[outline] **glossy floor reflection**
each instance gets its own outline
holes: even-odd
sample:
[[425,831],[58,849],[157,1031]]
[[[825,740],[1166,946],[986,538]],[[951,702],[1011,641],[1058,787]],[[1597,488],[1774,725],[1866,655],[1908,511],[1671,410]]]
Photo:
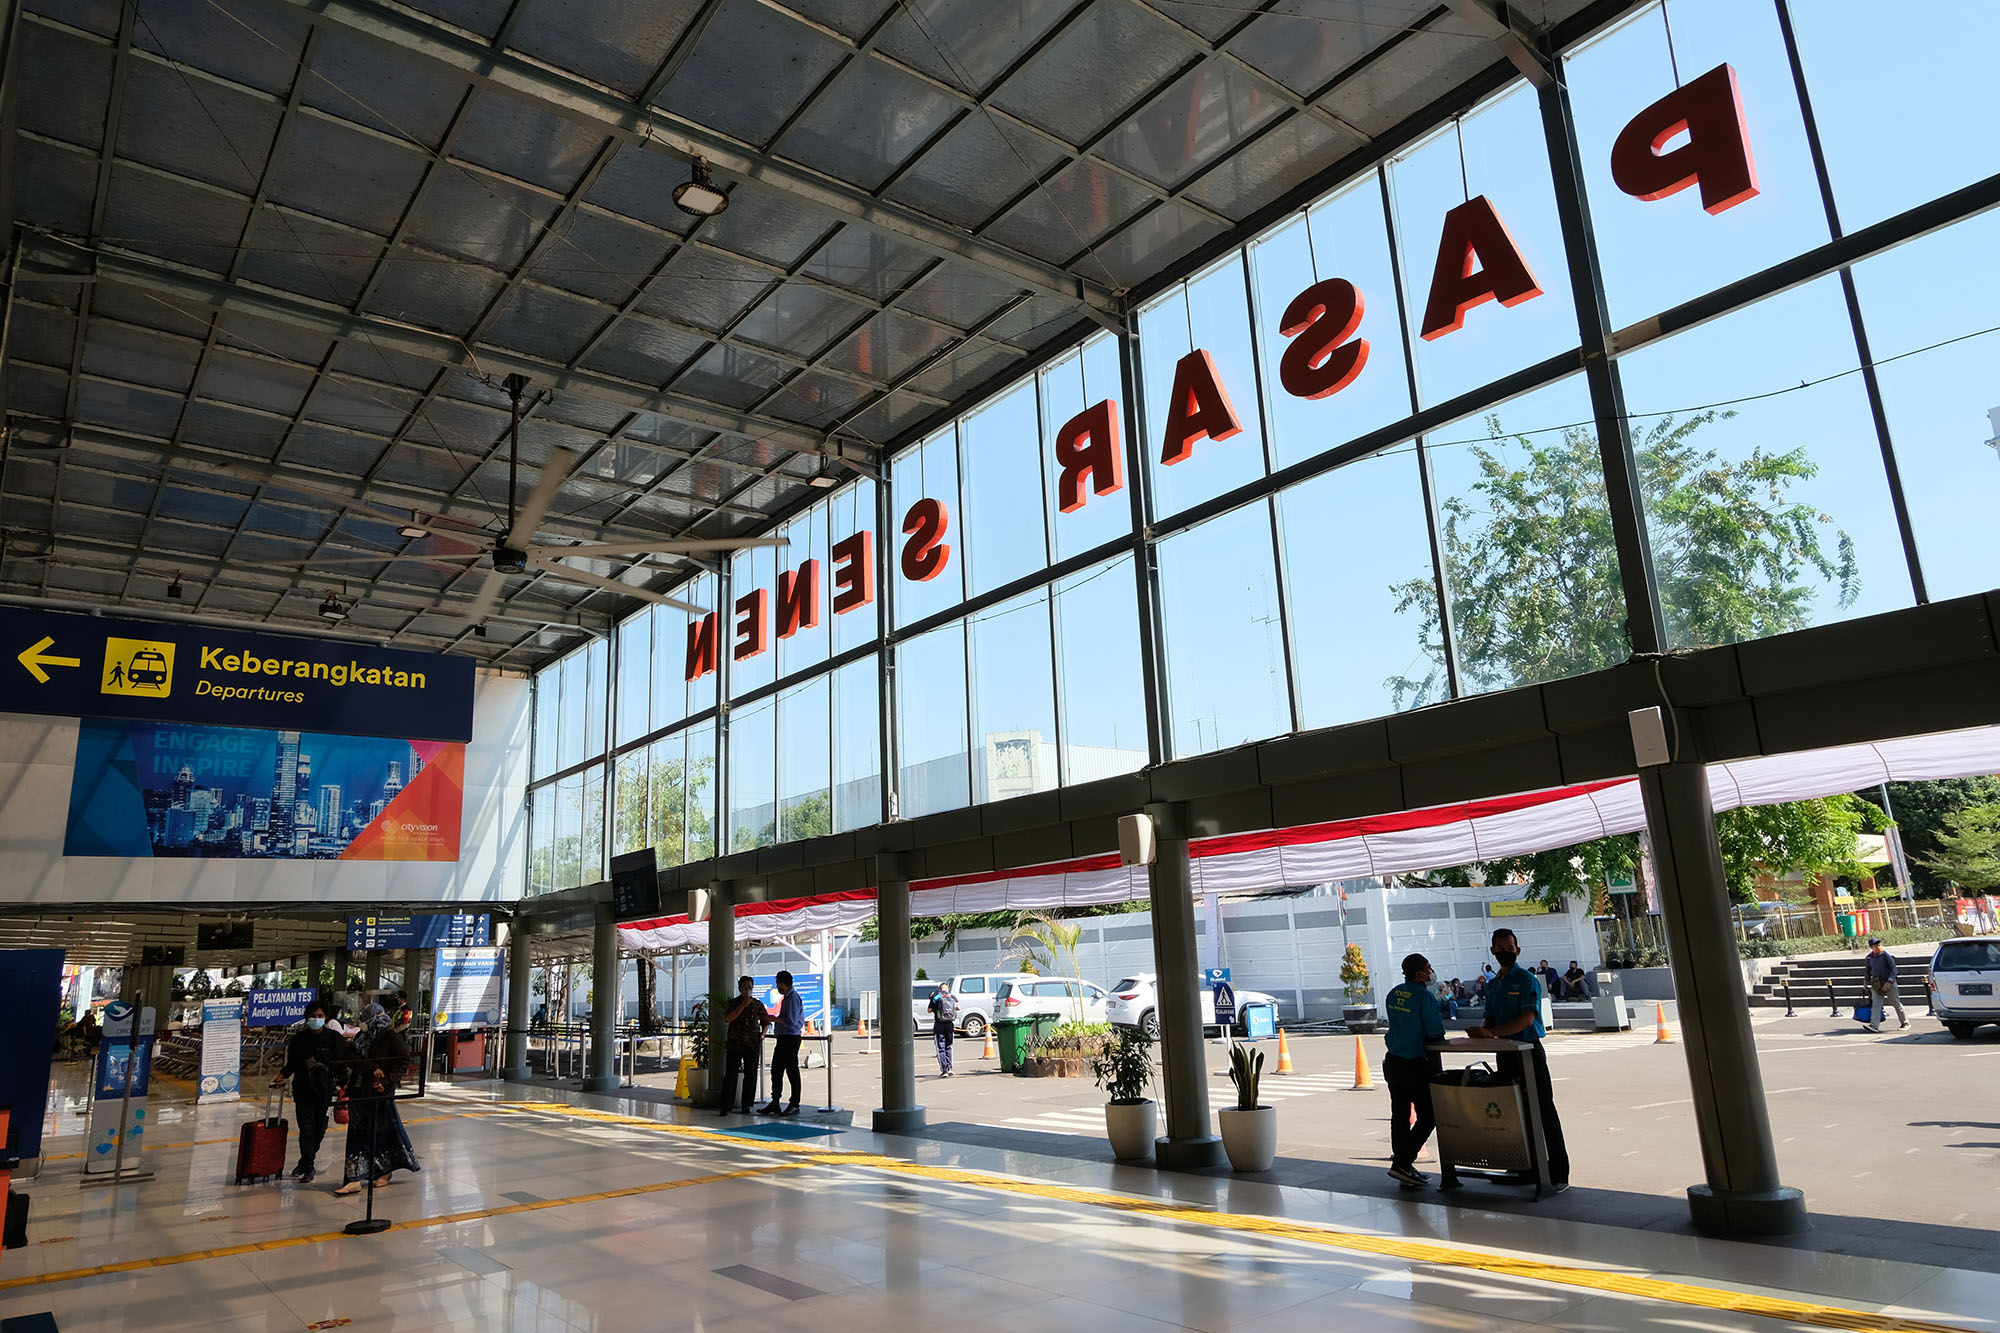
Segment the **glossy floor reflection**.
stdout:
[[[237,1126],[255,1112],[247,1105],[197,1108],[164,1098],[149,1182],[87,1192],[76,1185],[77,1118],[56,1107],[48,1163],[34,1193],[29,1247],[0,1255],[0,1320],[52,1311],[61,1330],[536,1329],[652,1330],[990,1328],[1031,1320],[1044,1329],[1470,1330],[1494,1325],[1590,1330],[1744,1330],[1892,1327],[1906,1319],[1965,1329],[2000,1329],[2000,1278],[1933,1267],[1531,1219],[1433,1203],[1396,1202],[849,1131],[779,1145],[727,1134],[752,1122],[535,1089],[476,1084],[442,1090],[403,1109],[426,1169],[380,1192],[376,1208],[397,1226],[374,1238],[339,1234],[361,1207],[319,1186],[226,1184]],[[148,1259],[161,1262],[114,1273],[91,1269]]]

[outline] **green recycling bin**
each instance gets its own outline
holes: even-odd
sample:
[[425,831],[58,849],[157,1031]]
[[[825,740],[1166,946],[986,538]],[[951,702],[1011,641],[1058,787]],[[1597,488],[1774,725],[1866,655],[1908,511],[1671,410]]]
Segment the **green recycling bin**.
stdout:
[[1855,937],[1857,933],[1856,916],[1852,913],[1843,912],[1835,914],[1839,932],[1841,936],[1849,938]]
[[1003,1018],[995,1021],[994,1025],[1001,1064],[1001,1073],[1016,1073],[1024,1063],[1032,1025],[1029,1019]]
[[1032,1017],[1033,1028],[1031,1044],[1044,1044],[1053,1037],[1055,1030],[1062,1020],[1056,1014],[1039,1014]]

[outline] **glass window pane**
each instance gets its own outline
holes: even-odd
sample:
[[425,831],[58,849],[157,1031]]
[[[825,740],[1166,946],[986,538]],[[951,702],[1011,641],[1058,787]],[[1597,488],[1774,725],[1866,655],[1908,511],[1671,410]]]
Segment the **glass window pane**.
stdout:
[[648,846],[648,751],[642,748],[617,757],[614,761],[612,855],[620,855]]
[[609,682],[609,643],[600,638],[592,642],[585,651],[587,688],[586,699],[584,758],[601,756],[606,750],[607,693]]
[[[1249,253],[1259,306],[1258,329],[1275,456],[1280,466],[1305,459],[1408,416],[1412,409],[1393,271],[1378,179],[1373,174],[1310,210],[1256,243]],[[1291,341],[1279,335],[1289,303],[1316,281],[1342,277],[1356,287],[1362,299],[1362,319],[1355,335],[1370,343],[1366,363],[1351,384],[1324,399],[1311,400],[1292,396],[1278,381],[1277,368]]]
[[[650,616],[652,632],[650,726],[656,728],[672,725],[686,717],[688,688],[684,680],[687,626],[694,618],[673,608],[657,607]],[[698,604],[707,605],[713,599],[698,599],[684,591],[675,595]]]
[[604,768],[601,764],[586,771],[582,776],[582,818],[580,844],[580,883],[589,884],[601,881],[604,877],[605,794],[604,787]]
[[[742,551],[731,558],[731,606],[721,618],[718,659],[728,673],[730,697],[734,699],[758,687],[772,683],[776,679],[775,625],[776,572],[778,565],[777,548],[759,547]],[[760,589],[765,592],[765,608],[762,623],[765,649],[740,661],[734,657],[737,640],[737,607],[745,597]]]
[[[1256,363],[1251,336],[1248,295],[1240,251],[1162,298],[1140,315],[1140,363],[1143,380],[1143,451],[1151,479],[1154,516],[1167,517],[1265,474],[1265,466]],[[1190,454],[1171,466],[1160,463],[1160,452],[1178,363],[1193,350],[1207,350],[1214,364],[1217,380],[1241,424],[1240,432],[1221,442],[1206,438],[1192,445]]]
[[587,653],[579,649],[561,661],[560,668],[562,687],[561,712],[557,751],[558,769],[567,769],[581,762],[585,757],[589,689],[587,679]]
[[1993,338],[1973,338],[1942,347],[1932,345],[1989,329],[2000,306],[2000,281],[1991,259],[2000,249],[2000,215],[1987,214],[1855,266],[1854,273],[1929,596],[1936,600],[2000,587],[2000,545],[1990,539],[1991,496],[2000,461],[2000,386],[1995,386]]
[[879,658],[871,656],[833,672],[833,779],[834,829],[844,831],[882,821]]
[[1386,714],[1417,703],[1411,680],[1425,672],[1425,643],[1435,638],[1437,597],[1418,462],[1413,446],[1398,446],[1286,490],[1279,497],[1281,540],[1303,728],[1312,729]]
[[965,674],[964,629],[961,621],[912,639],[897,647],[898,736],[900,744],[899,809],[893,813],[905,818],[966,806],[970,801]]
[[552,784],[535,789],[529,796],[530,830],[529,893],[543,893],[555,889],[556,788]]
[[775,699],[767,698],[730,714],[728,779],[729,795],[729,851],[738,852],[773,843],[776,839],[775,802]]
[[994,606],[970,618],[967,626],[970,656],[973,802],[983,803],[1055,788],[1059,782],[1052,653],[1046,588]]
[[1056,434],[1082,410],[1108,398],[1116,405],[1119,425],[1121,469],[1127,466],[1132,442],[1124,438],[1127,428],[1123,386],[1116,340],[1106,332],[1087,341],[1080,350],[1048,367],[1041,376],[1042,412],[1042,457],[1048,461],[1047,504],[1056,560],[1084,553],[1131,531],[1130,492],[1122,490],[1099,496],[1085,486],[1083,505],[1068,513],[1058,513],[1055,489],[1059,469],[1053,464]]
[[533,777],[540,778],[556,771],[561,693],[561,672],[559,666],[552,666],[536,673],[534,687]]
[[961,531],[970,595],[977,595],[1044,568],[1048,564],[1040,444],[1041,433],[1035,383],[1031,377],[967,416],[961,422],[965,516]]
[[[838,615],[832,611],[832,563],[829,558],[823,595],[825,602],[823,614],[831,623],[833,651],[839,653],[875,641],[879,636],[879,613],[883,584],[880,572],[885,551],[894,549],[886,534],[876,533],[876,600]],[[830,502],[829,541],[837,544],[856,533],[875,532],[877,526],[875,482],[862,480],[837,491]]]
[[1252,503],[1160,542],[1158,553],[1173,753],[1177,756],[1200,754],[1280,734],[1292,727],[1275,573],[1269,511],[1264,503]]
[[810,560],[817,560],[820,567],[816,583],[818,618],[813,626],[802,626],[789,638],[778,638],[778,588],[775,581],[771,586],[772,635],[777,655],[777,675],[784,677],[826,661],[830,637],[832,573],[828,537],[828,505],[820,504],[781,528],[778,535],[785,537],[790,545],[777,549],[776,567],[789,573],[800,570]]
[[622,745],[645,735],[650,728],[651,659],[653,628],[653,610],[649,608],[625,621],[617,630],[618,657],[615,743]]
[[1056,587],[1057,654],[1061,704],[1062,781],[1070,785],[1137,771],[1146,765],[1149,754],[1139,642],[1139,626],[1132,556],[1126,555],[1063,580]]
[[[1579,375],[1502,404],[1480,423],[1460,421],[1429,443],[1463,694],[1475,694],[1568,676],[1624,662],[1630,653],[1622,588],[1594,427],[1592,417],[1586,384]],[[1448,696],[1445,668],[1429,611],[1420,601],[1398,613],[1423,644],[1424,657],[1407,668],[1404,704],[1429,703]]]
[[778,705],[778,841],[787,841],[821,836],[833,832],[830,781],[830,678],[825,675],[781,693]]
[[[1994,52],[2000,51],[2000,8],[1985,0],[1910,0],[1894,9],[1894,23],[1882,23],[1882,8],[1856,0],[1815,0],[1791,6],[1794,29],[1843,229],[1853,231],[1985,177],[1998,169],[1989,132],[1961,134],[1957,130],[1991,124]],[[1677,39],[1680,27],[1680,0],[1672,10]]]
[[[1655,6],[1576,53],[1566,63],[1589,202],[1613,326],[1622,328],[1827,240],[1824,209],[1774,5],[1733,0],[1673,0],[1670,12],[1675,54],[1683,81],[1728,63],[1736,70],[1760,193],[1718,214],[1705,213],[1696,187],[1650,203],[1627,195],[1610,178],[1612,143],[1634,116],[1675,88],[1661,11]],[[1849,95],[1842,102],[1860,105],[1877,99]]]
[[650,845],[655,848],[657,862],[662,865],[680,864],[684,858],[686,785],[685,776],[686,733],[677,733],[654,742],[649,748],[646,760],[650,773],[649,814],[648,818]]
[[[1537,98],[1525,83],[1466,117],[1462,125],[1464,152],[1461,158],[1458,130],[1448,124],[1389,166],[1388,173],[1421,404],[1434,405],[1485,385],[1506,374],[1577,346],[1579,337]],[[1491,301],[1467,310],[1462,328],[1426,342],[1419,336],[1446,215],[1467,200],[1486,195],[1512,236],[1543,294],[1508,308]]]
[[[1861,375],[1850,373],[1859,364],[1839,280],[1833,275],[1634,352],[1619,362],[1629,411],[1634,414],[1651,543],[1671,647],[1694,647],[1756,638],[1910,605],[1912,591],[1888,495],[1883,463]],[[1771,394],[1712,413],[1688,413],[1687,405],[1744,399]]]
[[715,823],[717,798],[715,776],[715,726],[710,723],[689,730],[687,734],[686,785],[687,799],[686,830],[686,860],[693,863],[716,855]]
[[[892,530],[878,534],[877,541],[886,545],[883,558],[896,582],[896,622],[900,628],[957,605],[964,597],[962,510],[959,494],[955,427],[948,427],[895,459],[891,469]],[[901,527],[913,504],[924,497],[939,500],[949,512],[944,544],[952,548],[942,568],[930,579],[916,582],[902,576],[900,554],[907,539]]]
[[581,884],[582,858],[583,774],[575,774],[556,783],[555,887],[559,889],[573,888]]

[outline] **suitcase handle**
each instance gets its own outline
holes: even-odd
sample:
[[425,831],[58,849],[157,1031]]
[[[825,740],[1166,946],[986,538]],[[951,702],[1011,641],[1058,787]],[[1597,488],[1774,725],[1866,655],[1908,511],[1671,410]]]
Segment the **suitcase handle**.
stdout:
[[274,1083],[269,1089],[264,1110],[263,1120],[268,1123],[277,1120],[282,1094],[281,1088]]

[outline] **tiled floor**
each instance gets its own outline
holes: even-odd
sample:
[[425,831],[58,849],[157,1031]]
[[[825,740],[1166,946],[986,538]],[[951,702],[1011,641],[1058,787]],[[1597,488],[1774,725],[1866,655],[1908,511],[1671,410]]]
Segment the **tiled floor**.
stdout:
[[[729,1330],[1035,1327],[1048,1329],[1469,1330],[1494,1325],[1596,1330],[1744,1330],[1892,1327],[1911,1318],[1960,1329],[2000,1330],[2000,1277],[1899,1262],[1796,1251],[1143,1169],[855,1131],[776,1144],[727,1135],[741,1120],[543,1090],[465,1084],[404,1108],[426,1170],[381,1192],[377,1210],[398,1224],[377,1237],[339,1235],[361,1208],[319,1186],[225,1184],[236,1128],[251,1109],[162,1103],[152,1182],[85,1192],[75,1184],[76,1120],[62,1120],[34,1200],[29,1247],[0,1254],[0,1321],[48,1311],[64,1333],[98,1330],[501,1329]],[[110,1274],[78,1271],[149,1258],[168,1262]]]

